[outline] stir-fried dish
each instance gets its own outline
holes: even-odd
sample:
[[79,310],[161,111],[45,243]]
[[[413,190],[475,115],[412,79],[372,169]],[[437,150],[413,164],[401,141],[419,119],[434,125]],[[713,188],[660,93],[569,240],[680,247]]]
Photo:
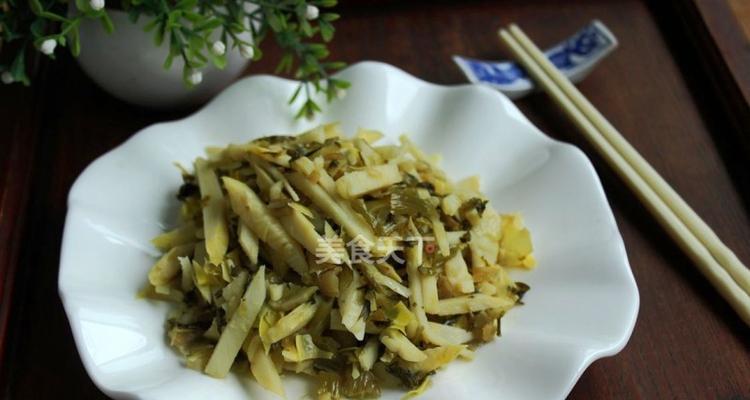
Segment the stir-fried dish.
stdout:
[[382,133],[361,129],[351,138],[345,137],[337,124],[327,124],[295,136],[269,136],[239,145],[208,149],[205,158],[195,159],[192,173],[181,167],[183,183],[177,194],[181,207],[179,227],[153,238],[153,244],[164,253],[147,274],[149,283],[141,293],[144,297],[174,302],[166,324],[169,343],[184,356],[186,366],[223,379],[234,365],[236,372],[251,376],[266,389],[284,397],[281,375],[292,372],[318,377],[317,399],[378,398],[382,388],[398,385],[416,394],[425,389],[436,370],[458,358],[471,359],[477,346],[500,335],[500,320],[507,311],[519,303],[529,287],[508,277],[509,268],[532,268],[535,264],[530,236],[518,214],[499,214],[482,194],[476,176],[453,183],[438,166],[439,158],[426,155],[403,135],[398,144],[379,144]]

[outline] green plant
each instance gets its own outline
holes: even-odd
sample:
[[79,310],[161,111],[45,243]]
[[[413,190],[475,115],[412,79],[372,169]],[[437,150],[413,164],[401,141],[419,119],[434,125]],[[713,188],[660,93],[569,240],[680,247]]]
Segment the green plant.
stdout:
[[[202,77],[201,69],[211,64],[221,69],[227,65],[227,48],[238,50],[243,57],[256,60],[263,57],[259,45],[270,33],[283,52],[276,72],[290,73],[301,82],[290,100],[290,105],[302,94],[306,97],[296,116],[311,116],[320,109],[312,93],[323,92],[328,102],[340,96],[349,85],[346,81],[334,78],[331,74],[346,64],[327,60],[329,53],[326,45],[334,36],[333,22],[340,17],[336,13],[319,11],[335,6],[337,0],[232,0],[228,1],[206,0],[121,0],[118,7],[127,12],[133,23],[143,18],[149,19],[144,29],[152,34],[156,46],[168,45],[169,53],[164,63],[164,68],[171,68],[174,58],[182,59],[184,82],[191,87],[201,83]],[[18,82],[26,85],[30,84],[27,65],[30,51],[37,50],[53,58],[57,46],[67,47],[74,57],[80,53],[79,27],[84,19],[99,20],[106,31],[112,32],[115,28],[107,13],[104,0],[71,0],[73,12],[69,13],[69,0],[0,0],[0,61],[0,77],[4,83]]]

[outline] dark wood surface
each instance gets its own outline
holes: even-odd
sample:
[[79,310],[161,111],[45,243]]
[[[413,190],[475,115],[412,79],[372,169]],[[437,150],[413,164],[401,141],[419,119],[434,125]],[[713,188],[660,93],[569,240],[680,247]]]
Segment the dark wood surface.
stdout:
[[[713,113],[712,118],[725,121],[727,127],[719,144],[738,148],[726,154],[728,164],[739,163],[750,154],[750,136],[747,131],[750,126],[750,3],[746,0],[681,0],[669,2],[658,2],[658,8],[664,11],[660,22],[663,26],[672,27],[664,32],[673,42],[683,44],[674,48],[677,57],[686,61],[680,64],[686,76],[691,77],[689,82],[700,108],[706,113]],[[750,180],[750,168],[736,168],[729,170],[746,193],[750,190],[747,184]]]
[[[448,58],[453,54],[490,58],[507,57],[493,33],[500,24],[516,21],[538,44],[546,46],[569,34],[593,18],[600,18],[618,37],[622,46],[580,85],[583,92],[696,209],[743,261],[750,264],[750,226],[748,212],[747,152],[738,144],[738,126],[728,122],[716,92],[700,80],[707,72],[694,64],[701,51],[681,40],[680,25],[672,23],[674,9],[661,3],[652,6],[640,1],[517,1],[501,2],[374,2],[344,6],[337,36],[332,45],[333,56],[351,62],[367,59],[389,62],[429,81],[447,84],[464,82],[460,73]],[[188,111],[163,112],[149,111],[119,102],[97,88],[66,55],[53,64],[42,63],[32,89],[0,87],[0,273],[3,314],[9,307],[10,324],[3,344],[2,396],[13,399],[104,398],[86,375],[75,348],[57,292],[59,251],[66,210],[66,196],[73,181],[88,163],[150,123],[184,116]],[[579,145],[589,154],[600,174],[625,241],[641,297],[640,315],[630,342],[620,354],[595,362],[583,375],[569,397],[576,399],[750,399],[750,332],[612,173],[544,96],[535,95],[517,102],[527,116],[550,136]],[[252,66],[247,73],[270,72],[278,54],[268,47],[266,60]],[[17,268],[12,284],[6,272]]]
[[745,100],[750,102],[750,3],[745,0],[727,0],[723,1],[707,0],[698,0],[693,3],[723,59],[737,84]]

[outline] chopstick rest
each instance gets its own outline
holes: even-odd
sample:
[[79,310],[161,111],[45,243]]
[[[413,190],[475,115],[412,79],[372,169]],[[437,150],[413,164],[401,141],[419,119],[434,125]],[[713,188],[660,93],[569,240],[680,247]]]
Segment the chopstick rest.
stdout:
[[[618,47],[618,40],[603,23],[598,20],[594,20],[588,24],[570,37],[544,51],[545,56],[572,82],[578,82],[584,79],[593,69],[596,65]],[[453,59],[470,82],[487,85],[499,90],[512,99],[521,98],[536,89],[535,83],[527,74],[521,65],[513,61],[489,61],[454,55]]]

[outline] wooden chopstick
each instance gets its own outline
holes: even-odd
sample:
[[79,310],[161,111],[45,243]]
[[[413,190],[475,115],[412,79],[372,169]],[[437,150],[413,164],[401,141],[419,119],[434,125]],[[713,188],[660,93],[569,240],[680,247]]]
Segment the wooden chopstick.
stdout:
[[[736,257],[676,193],[606,120],[584,97],[546,58],[543,54],[517,26],[511,25],[511,33],[504,29],[498,31],[501,38],[525,67],[527,71],[568,115],[586,138],[633,191],[651,213],[696,265],[703,274],[748,325],[750,325],[750,287],[747,291],[739,282],[750,282],[741,278],[747,270]],[[617,147],[610,142],[609,137],[620,137],[611,141],[619,143]],[[568,90],[558,83],[568,81]],[[670,202],[677,204],[676,211],[670,206]],[[636,168],[632,163],[646,164]],[[661,197],[660,192],[665,194],[670,197]],[[673,202],[672,196],[680,199]],[[690,219],[687,223],[681,217]],[[665,186],[658,189],[653,186]],[[693,230],[701,232],[696,234]]]
[[618,131],[588,100],[565,76],[558,72],[554,66],[533,43],[525,33],[515,24],[511,24],[509,28],[510,32],[556,84],[583,113],[609,142],[653,189],[726,270],[744,291],[750,293],[750,270],[744,266],[732,250],[725,245],[712,230],[683,199]]

